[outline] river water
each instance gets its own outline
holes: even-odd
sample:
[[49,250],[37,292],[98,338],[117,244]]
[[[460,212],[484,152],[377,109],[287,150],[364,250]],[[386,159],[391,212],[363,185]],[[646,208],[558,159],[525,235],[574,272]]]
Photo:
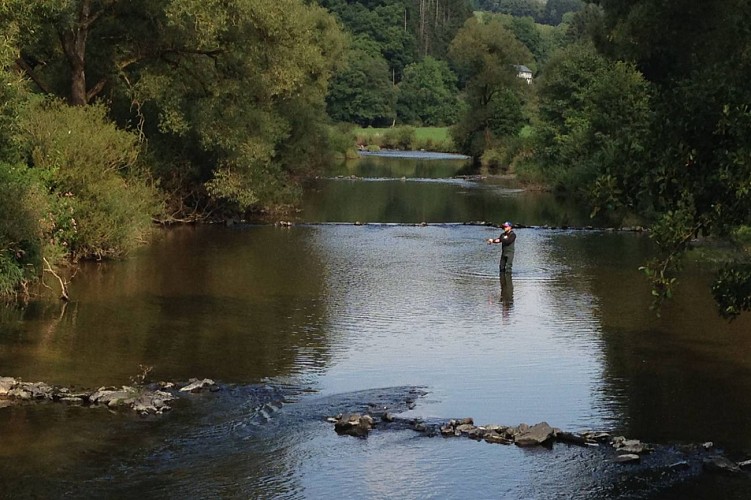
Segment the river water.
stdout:
[[[717,318],[709,292],[711,270],[689,262],[680,278],[679,293],[657,316],[650,308],[650,292],[638,268],[649,255],[649,238],[641,232],[569,229],[592,224],[580,207],[500,181],[466,177],[462,159],[368,158],[332,168],[331,176],[311,181],[293,226],[253,225],[182,227],[163,231],[154,242],[122,262],[87,265],[74,277],[69,305],[43,301],[22,309],[0,309],[0,375],[81,388],[127,385],[147,366],[150,381],[211,377],[224,390],[181,398],[170,413],[146,418],[122,412],[49,404],[0,407],[0,476],[3,498],[502,498],[743,498],[751,488],[747,477],[723,477],[695,470],[657,476],[642,469],[604,468],[596,451],[561,445],[531,450],[459,439],[429,438],[408,430],[374,432],[365,439],[337,435],[325,417],[375,401],[402,401],[419,391],[414,407],[401,409],[399,416],[439,420],[472,416],[476,423],[512,424],[545,422],[568,431],[601,430],[649,442],[673,451],[685,444],[711,441],[730,458],[748,459],[751,451],[751,321],[746,316],[730,324]],[[500,230],[466,221],[519,222],[514,274],[502,281],[498,274],[499,247],[484,244]]]

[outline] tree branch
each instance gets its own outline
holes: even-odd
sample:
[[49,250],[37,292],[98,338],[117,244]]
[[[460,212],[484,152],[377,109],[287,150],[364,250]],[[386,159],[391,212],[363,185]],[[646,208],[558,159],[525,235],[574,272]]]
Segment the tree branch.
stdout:
[[33,69],[22,57],[18,57],[16,61],[17,66],[32,80],[43,93],[49,94],[53,93],[51,89],[35,74]]
[[61,300],[68,301],[70,300],[67,287],[67,283],[53,270],[50,264],[46,258],[43,258],[43,262],[44,262],[46,266],[44,271],[49,273],[53,275],[58,280],[61,287]]
[[87,92],[87,102],[91,101],[91,99],[100,93],[105,86],[109,80],[107,78],[103,78]]

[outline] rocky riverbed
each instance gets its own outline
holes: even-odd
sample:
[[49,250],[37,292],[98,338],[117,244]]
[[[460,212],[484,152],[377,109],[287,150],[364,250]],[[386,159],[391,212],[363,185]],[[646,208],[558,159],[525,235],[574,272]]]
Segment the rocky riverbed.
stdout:
[[176,399],[182,394],[190,394],[206,390],[213,391],[219,390],[219,386],[211,379],[192,379],[184,383],[162,382],[148,385],[140,384],[116,387],[101,387],[95,390],[80,390],[68,387],[53,386],[43,382],[27,382],[11,377],[0,377],[0,407],[35,402],[47,402],[96,407],[106,407],[112,409],[121,409],[133,411],[143,415],[158,414],[171,410],[170,402]]
[[425,421],[413,418],[406,419],[395,416],[384,407],[383,411],[356,413],[345,413],[327,417],[327,421],[333,424],[337,434],[365,438],[373,431],[386,431],[390,429],[410,429],[429,437],[440,436],[444,438],[466,438],[491,444],[514,445],[522,448],[537,447],[553,448],[556,443],[585,447],[601,455],[603,461],[613,464],[639,466],[642,474],[649,471],[655,471],[662,475],[686,471],[751,475],[751,460],[735,461],[730,459],[710,441],[698,444],[668,445],[655,445],[601,431],[570,432],[553,427],[546,422],[529,425],[525,423],[513,426],[496,424],[476,425],[471,417],[441,421]]
[[575,453],[576,459],[588,461],[603,487],[617,495],[639,491],[652,491],[659,487],[680,483],[703,474],[718,474],[736,477],[744,481],[751,479],[751,461],[748,457],[728,456],[711,442],[687,444],[653,444],[603,431],[572,432],[554,427],[546,422],[512,425],[490,424],[479,425],[470,417],[445,420],[403,417],[404,413],[417,407],[417,402],[425,393],[422,388],[397,388],[351,393],[320,398],[304,398],[303,392],[269,386],[247,387],[220,386],[210,379],[191,379],[183,383],[164,382],[116,387],[102,387],[91,390],[54,386],[41,382],[26,382],[16,378],[0,377],[0,407],[34,404],[60,404],[132,412],[145,416],[162,414],[170,410],[175,400],[202,392],[217,393],[218,398],[205,399],[202,404],[219,408],[226,415],[241,414],[240,423],[231,424],[234,433],[244,437],[243,428],[253,437],[258,429],[265,433],[290,432],[290,426],[298,428],[316,414],[325,418],[339,435],[367,439],[372,433],[391,432],[414,432],[423,437],[443,439],[449,442],[456,439],[469,439],[488,446],[514,446],[524,450],[534,448],[551,451],[551,461],[571,453],[564,450],[582,450]]

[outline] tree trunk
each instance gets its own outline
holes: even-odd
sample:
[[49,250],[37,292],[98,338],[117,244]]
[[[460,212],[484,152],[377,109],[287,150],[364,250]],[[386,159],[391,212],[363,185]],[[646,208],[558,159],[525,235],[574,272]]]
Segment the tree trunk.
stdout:
[[86,46],[87,38],[91,24],[97,16],[91,16],[91,0],[82,0],[80,6],[78,21],[66,31],[60,33],[61,43],[71,70],[71,81],[70,104],[75,105],[84,105],[88,103],[85,69]]

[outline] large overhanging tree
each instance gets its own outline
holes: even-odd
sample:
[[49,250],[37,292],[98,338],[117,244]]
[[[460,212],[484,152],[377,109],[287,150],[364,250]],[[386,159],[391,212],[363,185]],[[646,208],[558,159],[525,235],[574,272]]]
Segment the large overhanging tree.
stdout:
[[207,193],[240,209],[280,203],[292,185],[288,179],[306,165],[293,152],[326,142],[322,126],[328,78],[337,65],[344,42],[339,29],[325,10],[296,0],[238,0],[231,2],[215,0],[11,0],[24,27],[20,56],[16,63],[42,92],[66,97],[71,105],[84,105],[99,97],[111,103],[113,115],[121,124],[137,128],[147,140],[164,185],[186,193],[191,186],[197,200]]
[[[751,90],[747,82],[751,71],[751,4],[744,0],[720,0],[713,2],[642,0],[628,2],[601,0],[608,36],[600,40],[600,49],[611,56],[633,61],[655,88],[651,141],[644,145],[649,154],[643,163],[621,170],[613,169],[607,173],[611,178],[611,198],[624,206],[656,215],[653,233],[662,254],[644,268],[654,283],[657,300],[671,296],[676,272],[682,256],[695,238],[702,236],[732,237],[739,228],[751,224]],[[751,265],[746,257],[720,271],[713,290],[721,314],[729,318],[751,309]]]

